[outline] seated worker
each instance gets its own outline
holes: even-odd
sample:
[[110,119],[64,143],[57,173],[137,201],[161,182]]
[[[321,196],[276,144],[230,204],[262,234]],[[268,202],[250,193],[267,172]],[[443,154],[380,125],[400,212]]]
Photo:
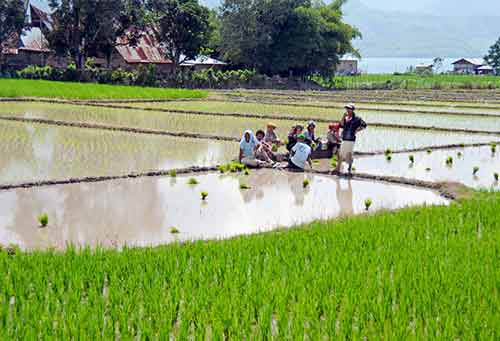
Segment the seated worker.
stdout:
[[307,161],[312,169],[311,153],[312,151],[310,146],[305,143],[305,138],[304,134],[299,134],[297,137],[297,142],[291,151],[291,157],[288,164],[288,168],[303,171]]
[[341,145],[340,130],[340,124],[339,122],[329,123],[329,129],[327,135],[327,144],[328,150],[333,152],[333,154],[337,154],[339,150]]
[[268,144],[265,140],[265,134],[263,130],[259,130],[256,132],[256,136],[258,143],[259,141],[259,145],[256,150],[256,159],[268,162],[273,162],[274,158],[274,153],[272,152],[272,148],[270,144]]
[[272,145],[281,145],[281,141],[276,133],[277,126],[273,123],[271,122],[267,124],[266,131],[264,138],[264,141]]
[[305,138],[305,143],[309,145],[311,147],[316,146],[312,149],[321,149],[321,142],[319,138],[317,139],[315,135],[315,131],[316,125],[315,121],[310,120],[308,123],[307,129],[304,134]]
[[303,126],[301,125],[296,125],[292,127],[288,135],[288,142],[286,146],[286,148],[289,152],[297,142],[297,136],[303,132]]
[[256,152],[259,146],[259,142],[258,141],[251,130],[246,130],[243,135],[240,141],[239,162],[249,167],[259,167],[272,166],[272,164],[265,161],[258,160],[256,157]]

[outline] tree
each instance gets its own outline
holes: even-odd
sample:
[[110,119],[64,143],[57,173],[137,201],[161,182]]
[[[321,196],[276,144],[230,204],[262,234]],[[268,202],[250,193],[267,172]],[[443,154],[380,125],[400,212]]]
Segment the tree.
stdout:
[[491,46],[489,50],[488,55],[485,56],[485,61],[493,68],[496,75],[500,75],[500,37],[495,44]]
[[150,0],[148,4],[149,19],[156,32],[158,40],[165,51],[166,57],[170,59],[176,67],[186,60],[196,58],[202,49],[207,46],[211,37],[209,17],[210,16],[209,9],[199,4],[197,0]]
[[342,6],[346,1],[338,0],[329,5],[305,0],[225,0],[221,8],[221,19],[222,23],[220,51],[226,59],[241,67],[256,68],[260,73],[273,74],[304,76],[316,73],[327,75],[333,74],[340,57],[348,53],[359,55],[352,45],[352,39],[360,36],[359,31],[353,27],[342,22]]
[[123,35],[130,26],[136,23],[141,23],[142,14],[141,9],[143,8],[141,0],[50,0],[49,5],[53,10],[54,28],[48,35],[49,44],[56,54],[63,57],[71,57],[78,69],[82,69],[85,63],[86,58],[101,55],[107,56],[108,64],[117,42],[117,38]]
[[435,73],[437,73],[442,69],[444,60],[440,57],[437,57],[433,59],[433,66]]
[[4,62],[4,49],[10,44],[17,44],[17,40],[23,29],[25,17],[25,9],[23,0],[1,0],[0,3],[0,71],[2,71]]

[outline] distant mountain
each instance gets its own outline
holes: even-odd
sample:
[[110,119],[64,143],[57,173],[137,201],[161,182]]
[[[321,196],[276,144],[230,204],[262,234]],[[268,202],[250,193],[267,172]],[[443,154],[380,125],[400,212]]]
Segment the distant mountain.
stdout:
[[[346,22],[358,27],[363,35],[363,39],[355,41],[355,46],[360,49],[362,56],[367,57],[420,57],[424,58],[443,57],[481,57],[486,54],[488,49],[500,36],[500,0],[476,0],[472,6],[470,0],[424,0],[412,1],[390,0],[349,0],[344,9]],[[215,7],[220,4],[220,0],[200,0],[209,7]]]
[[500,35],[500,11],[496,16],[452,16],[444,15],[440,16],[405,12],[384,11],[370,8],[359,1],[350,0],[345,8],[345,21],[359,28],[363,35],[363,39],[355,42],[356,47],[360,49],[362,56],[369,57],[434,57],[438,56],[445,57],[481,57],[486,53],[489,46],[493,44]]

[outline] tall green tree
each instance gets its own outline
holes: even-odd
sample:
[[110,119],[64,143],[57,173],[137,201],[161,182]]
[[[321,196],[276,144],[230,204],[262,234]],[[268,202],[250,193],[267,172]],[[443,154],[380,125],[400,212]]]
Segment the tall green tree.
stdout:
[[491,46],[488,53],[485,57],[485,61],[493,68],[496,75],[500,75],[500,37],[496,42],[496,43]]
[[152,27],[156,28],[157,37],[165,51],[166,57],[170,59],[176,67],[184,61],[188,59],[193,59],[208,45],[211,35],[209,15],[211,14],[207,8],[199,4],[197,0],[149,0],[147,6],[149,13],[149,18]]
[[83,68],[86,58],[101,55],[107,56],[108,62],[117,42],[117,38],[124,34],[129,27],[137,23],[141,23],[143,13],[140,9],[144,7],[141,0],[50,0],[49,5],[53,10],[54,28],[48,35],[48,40],[51,47],[59,56],[70,57],[79,69]]
[[2,71],[4,63],[4,49],[10,44],[17,43],[17,39],[22,30],[25,19],[25,9],[23,0],[0,0],[0,71]]
[[260,72],[272,75],[277,74],[303,76],[314,73],[329,74],[333,73],[340,57],[346,53],[358,54],[352,45],[352,40],[360,35],[359,31],[342,21],[342,5],[346,2],[338,0],[329,5],[303,0],[225,0],[221,8],[221,19],[222,23],[220,51],[226,59],[239,66],[255,68]]

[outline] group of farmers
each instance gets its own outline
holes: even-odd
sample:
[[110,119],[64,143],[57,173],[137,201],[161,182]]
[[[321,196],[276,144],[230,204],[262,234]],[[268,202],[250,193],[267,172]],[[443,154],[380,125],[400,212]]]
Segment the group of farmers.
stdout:
[[[340,121],[330,123],[325,142],[316,137],[316,125],[315,121],[309,121],[306,127],[299,124],[291,127],[286,144],[281,141],[276,132],[277,126],[273,123],[268,123],[265,131],[260,129],[255,134],[250,130],[246,130],[241,139],[240,144],[239,161],[250,167],[282,167],[282,162],[288,160],[287,167],[299,171],[304,170],[307,163],[312,168],[311,157],[315,151],[328,151],[337,156],[337,172],[341,171],[343,162],[347,163],[349,174],[352,170],[354,147],[357,133],[366,128],[367,124],[355,114],[355,104],[349,104],[345,106],[346,111]],[[287,153],[278,153],[278,147],[286,145]]]

